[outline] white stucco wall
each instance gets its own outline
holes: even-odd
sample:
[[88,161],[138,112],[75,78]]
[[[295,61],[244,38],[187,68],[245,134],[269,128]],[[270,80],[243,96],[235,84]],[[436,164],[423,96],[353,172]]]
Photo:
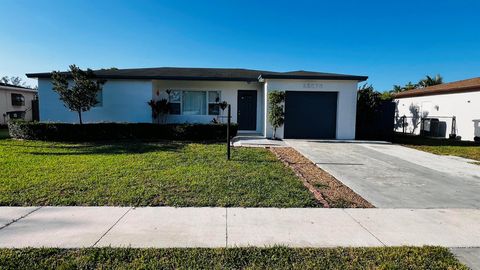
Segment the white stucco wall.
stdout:
[[[152,97],[152,82],[148,80],[108,80],[103,87],[103,105],[100,107],[95,107],[81,115],[85,123],[90,122],[151,122],[151,111],[147,103]],[[50,79],[39,79],[38,83],[38,87],[40,114],[40,121],[78,123],[78,116],[76,112],[69,111],[63,104],[58,95],[52,89],[52,85]]]
[[[267,93],[271,91],[321,91],[338,93],[337,108],[336,139],[355,139],[356,102],[357,98],[357,81],[309,80],[287,80],[269,79],[263,82],[209,81],[151,80],[108,80],[103,89],[103,106],[94,108],[82,114],[84,122],[154,122],[151,116],[151,110],[147,103],[151,98],[156,100],[167,97],[166,90],[211,91],[221,91],[221,100],[231,104],[232,114],[232,122],[237,122],[237,106],[238,90],[257,90],[257,106],[256,133],[260,133],[267,137],[272,137],[273,130],[267,120]],[[58,95],[53,91],[51,81],[47,79],[39,79],[40,121],[70,122],[78,122],[77,114],[68,110],[59,99]],[[168,115],[165,121],[171,123],[210,123],[215,116],[211,115]],[[277,137],[283,138],[283,126],[277,132]],[[222,114],[226,116],[226,111]]]
[[[338,92],[337,109],[336,139],[355,139],[356,106],[357,102],[357,81],[344,81],[322,80],[289,80],[267,79],[264,86],[265,90],[265,108],[268,108],[267,101],[268,92],[275,91],[303,91],[326,92]],[[269,123],[265,120],[264,136],[269,137],[273,136],[273,129]],[[283,126],[277,129],[277,138],[283,138],[284,131]],[[267,115],[267,111],[265,111],[265,119],[268,119]]]
[[[480,136],[480,89],[476,92],[470,92],[450,94],[424,96],[396,99],[395,101],[397,104],[396,119],[404,115],[408,117],[413,115],[410,111],[410,105],[418,106],[420,115],[427,115],[427,117],[442,116],[456,116],[456,134],[462,137],[462,140],[473,140],[474,136]],[[443,118],[438,119],[446,123],[446,138],[451,132],[451,119]],[[413,129],[411,118],[408,118],[406,131],[412,133]],[[419,135],[420,129],[419,124],[414,133]],[[396,130],[401,133],[402,129],[399,123]]]
[[[177,90],[200,91],[221,91],[221,101],[225,101],[231,105],[232,118],[232,122],[237,123],[237,98],[238,90],[257,90],[257,117],[256,121],[257,127],[255,132],[263,133],[264,112],[263,109],[263,89],[260,83],[254,82],[219,81],[191,81],[169,80],[155,80],[153,83],[152,97],[156,100],[163,98],[167,98],[166,90]],[[215,116],[211,115],[168,115],[165,121],[172,123],[210,123]],[[227,116],[226,109],[222,116]]]
[[[4,124],[8,121],[8,117],[3,116],[6,112],[15,111],[26,111],[25,116],[25,120],[30,121],[32,120],[32,101],[37,93],[32,91],[19,90],[9,87],[0,87],[0,124]],[[11,95],[13,93],[24,95],[25,105],[21,106],[12,106],[12,102]]]

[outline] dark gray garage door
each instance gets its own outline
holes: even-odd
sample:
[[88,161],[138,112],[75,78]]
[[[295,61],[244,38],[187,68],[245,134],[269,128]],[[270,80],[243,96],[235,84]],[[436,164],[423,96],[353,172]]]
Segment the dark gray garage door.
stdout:
[[337,102],[337,92],[313,92],[291,91],[286,91],[285,110],[284,138],[313,139],[334,139],[336,136],[336,124]]

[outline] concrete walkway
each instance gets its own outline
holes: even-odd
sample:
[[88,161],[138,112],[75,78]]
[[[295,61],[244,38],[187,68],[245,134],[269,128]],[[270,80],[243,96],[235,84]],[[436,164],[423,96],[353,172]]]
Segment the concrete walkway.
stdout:
[[287,146],[285,142],[280,140],[272,140],[265,138],[261,135],[243,134],[245,135],[240,135],[233,138],[232,141],[233,146],[238,147],[258,147],[262,148],[267,147],[285,147]]
[[286,140],[287,144],[294,148],[320,167],[348,186],[376,207],[383,208],[480,208],[480,166],[472,164],[467,160],[457,157],[441,156],[401,146],[387,143],[327,141],[297,140]]
[[476,209],[333,209],[295,208],[284,209],[270,208],[182,208],[160,207],[132,208],[128,207],[1,207],[0,212],[0,247],[64,247],[62,248],[111,246],[118,247],[220,247],[285,245],[295,247],[330,247],[339,246],[368,247],[372,246],[435,245],[450,247],[480,247],[480,210]]

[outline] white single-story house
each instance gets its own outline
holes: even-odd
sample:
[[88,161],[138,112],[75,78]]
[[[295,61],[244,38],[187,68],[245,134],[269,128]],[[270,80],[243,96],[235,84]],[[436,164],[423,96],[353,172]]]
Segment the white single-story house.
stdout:
[[[469,79],[437,85],[424,88],[411,90],[395,94],[396,109],[395,126],[397,132],[403,132],[402,120],[402,116],[406,116],[405,132],[419,134],[422,129],[425,134],[435,137],[449,137],[450,133],[461,137],[462,140],[474,140],[474,137],[480,137],[480,78]],[[422,125],[420,118],[425,119]]]
[[34,117],[36,107],[31,103],[36,99],[37,91],[33,89],[4,83],[0,83],[0,124],[6,124],[8,120],[13,119],[23,119],[28,121],[32,121]]
[[[271,137],[273,130],[268,121],[267,112],[269,106],[267,96],[270,91],[286,91],[285,112],[285,124],[277,132],[277,137],[282,138],[355,139],[355,129],[357,93],[357,83],[367,79],[367,76],[360,76],[304,71],[278,72],[242,69],[210,68],[179,68],[163,67],[159,68],[120,69],[94,70],[96,78],[107,80],[99,97],[99,104],[83,115],[84,122],[155,122],[147,102],[151,100],[168,99],[171,106],[170,113],[165,117],[165,121],[171,123],[209,123],[215,118],[225,122],[226,113],[219,109],[219,103],[225,101],[231,105],[232,122],[238,123],[240,132],[248,132]],[[64,107],[57,94],[52,90],[51,73],[26,74],[30,78],[38,78],[38,87],[40,102],[40,113],[41,121],[69,122],[77,122],[77,115]]]

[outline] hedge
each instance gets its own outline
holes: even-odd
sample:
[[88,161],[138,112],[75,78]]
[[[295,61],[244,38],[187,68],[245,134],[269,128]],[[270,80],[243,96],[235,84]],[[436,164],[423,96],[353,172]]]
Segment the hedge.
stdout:
[[[28,122],[24,121],[10,121],[8,124],[10,136],[16,139],[38,140],[49,141],[74,141],[78,142],[87,141],[116,140],[129,139],[152,140],[180,140],[197,141],[220,140],[226,139],[226,124],[161,124],[139,123],[97,123],[85,124],[53,123]],[[237,136],[238,124],[232,124],[230,130],[231,137]]]

